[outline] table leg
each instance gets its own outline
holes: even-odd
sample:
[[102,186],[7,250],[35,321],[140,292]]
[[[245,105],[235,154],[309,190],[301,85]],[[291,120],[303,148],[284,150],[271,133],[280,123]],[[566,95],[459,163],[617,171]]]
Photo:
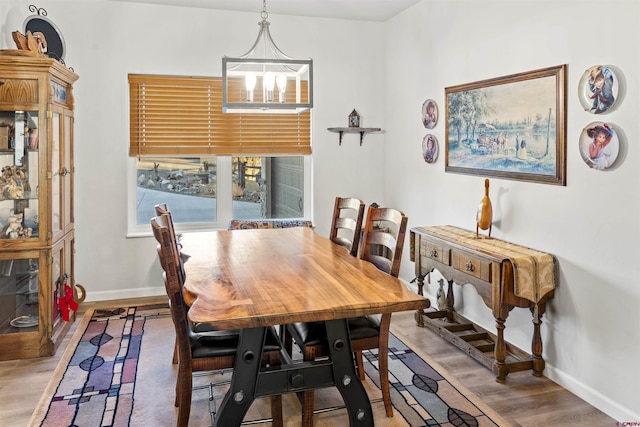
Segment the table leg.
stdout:
[[241,329],[237,353],[230,388],[224,398],[215,419],[215,427],[225,427],[240,426],[245,415],[255,398],[256,383],[261,365],[263,347],[267,329],[262,328]]
[[497,337],[494,352],[494,361],[492,370],[494,375],[496,376],[495,380],[499,383],[504,383],[508,374],[508,367],[505,362],[506,358],[506,344],[504,338],[505,319],[500,318],[496,318],[496,323]]
[[534,328],[532,343],[533,373],[534,376],[540,377],[545,367],[545,362],[542,356],[543,349],[540,331],[542,321],[541,318],[544,313],[546,305],[544,302],[539,304],[534,304],[531,310],[532,311]]
[[330,356],[332,363],[332,368],[336,387],[341,394],[348,412],[351,427],[360,426],[369,426],[373,427],[374,423],[371,405],[366,392],[355,371],[353,357],[348,329],[347,319],[325,321],[328,339]]

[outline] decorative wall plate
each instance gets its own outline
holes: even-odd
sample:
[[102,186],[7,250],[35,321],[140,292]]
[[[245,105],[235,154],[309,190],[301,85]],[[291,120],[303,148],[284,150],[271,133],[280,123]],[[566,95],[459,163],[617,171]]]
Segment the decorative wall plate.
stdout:
[[609,65],[594,65],[585,71],[580,80],[578,88],[578,95],[582,106],[585,110],[594,114],[599,114],[604,113],[611,109],[618,100],[618,96],[620,80]]
[[592,122],[583,129],[579,143],[579,148],[582,158],[587,165],[593,169],[602,170],[609,168],[614,164],[618,156],[619,150],[619,140],[617,134],[611,125],[603,122]]
[[423,124],[427,129],[432,129],[436,126],[438,118],[438,108],[436,102],[431,99],[427,99],[422,106],[422,111],[421,115]]
[[46,17],[47,13],[46,10],[31,5],[28,9],[32,12],[37,12],[37,15],[32,15],[27,17],[24,23],[24,31],[25,35],[29,30],[34,36],[38,33],[42,33],[46,41],[46,50],[45,54],[61,62],[64,62],[65,50],[65,43],[62,34],[55,24],[50,19]]
[[432,163],[436,161],[439,150],[437,138],[433,134],[428,134],[423,138],[422,145],[422,151],[424,160],[428,163]]

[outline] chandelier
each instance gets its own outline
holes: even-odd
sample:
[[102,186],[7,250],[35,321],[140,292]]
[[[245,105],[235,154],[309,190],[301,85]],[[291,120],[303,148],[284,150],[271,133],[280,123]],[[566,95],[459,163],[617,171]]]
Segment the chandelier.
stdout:
[[276,113],[299,114],[312,108],[313,102],[312,59],[301,60],[292,58],[283,53],[276,45],[270,35],[266,0],[263,0],[262,21],[258,23],[260,28],[256,40],[251,48],[244,54],[239,57],[231,57],[223,56],[222,61],[222,107],[224,113]]

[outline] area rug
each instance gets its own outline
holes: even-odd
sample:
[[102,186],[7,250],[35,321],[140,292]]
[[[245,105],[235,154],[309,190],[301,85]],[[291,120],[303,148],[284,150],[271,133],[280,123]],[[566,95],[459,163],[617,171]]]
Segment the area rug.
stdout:
[[[174,334],[169,311],[166,305],[148,305],[90,311],[85,314],[58,365],[29,423],[29,427],[71,427],[176,426],[177,411],[174,406],[176,367],[171,362],[173,352]],[[434,369],[437,364],[408,347],[392,333],[390,337],[389,368],[394,417],[386,417],[378,382],[378,365],[377,350],[364,352],[367,378],[364,384],[371,401],[376,426],[504,426],[508,424],[464,387]],[[212,418],[228,387],[231,372],[218,372],[194,377],[194,389],[189,426],[211,426]],[[339,394],[334,388],[317,390],[314,420],[317,427],[347,425],[348,419]],[[257,399],[244,419],[247,425],[270,426],[270,404],[268,399]],[[283,397],[283,414],[286,426],[299,426],[301,418],[301,407],[296,394],[288,394]]]

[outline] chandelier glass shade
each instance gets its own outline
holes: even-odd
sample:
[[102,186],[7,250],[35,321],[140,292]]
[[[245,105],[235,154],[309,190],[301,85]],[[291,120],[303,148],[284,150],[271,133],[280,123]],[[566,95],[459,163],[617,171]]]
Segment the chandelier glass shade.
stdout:
[[257,38],[252,47],[245,54],[238,57],[231,57],[223,56],[222,61],[222,108],[225,113],[278,113],[299,114],[312,108],[313,104],[313,64],[312,59],[293,59],[282,52],[277,46],[270,35],[268,17],[266,10],[266,0],[263,1],[262,21],[258,24],[260,28]]

